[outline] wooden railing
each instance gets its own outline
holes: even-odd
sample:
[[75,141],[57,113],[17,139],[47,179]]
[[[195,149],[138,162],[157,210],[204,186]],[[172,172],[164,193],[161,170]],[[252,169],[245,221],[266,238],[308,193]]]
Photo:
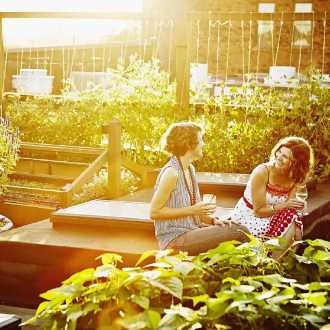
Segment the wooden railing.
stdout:
[[[137,164],[128,158],[122,155],[121,144],[121,128],[119,120],[115,119],[103,127],[103,134],[107,134],[109,143],[105,148],[98,148],[60,145],[39,144],[23,142],[20,149],[21,156],[15,170],[10,176],[12,179],[22,179],[36,181],[46,183],[56,183],[59,187],[54,189],[31,187],[15,184],[7,184],[6,188],[9,194],[26,194],[38,196],[51,195],[57,200],[60,207],[66,207],[71,205],[73,200],[73,195],[82,190],[83,186],[87,183],[104,167],[108,166],[108,181],[107,198],[112,199],[119,197],[121,193],[120,189],[121,171],[122,166],[141,178],[142,186],[149,186],[153,184],[157,170]],[[65,158],[80,158],[80,161],[59,160],[55,158],[58,154]]]

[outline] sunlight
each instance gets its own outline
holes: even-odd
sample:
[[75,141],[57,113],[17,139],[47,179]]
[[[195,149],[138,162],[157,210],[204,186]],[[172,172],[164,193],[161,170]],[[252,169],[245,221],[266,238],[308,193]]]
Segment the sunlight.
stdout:
[[70,11],[90,11],[94,12],[103,11],[111,11],[116,12],[120,11],[131,12],[135,12],[142,11],[142,0],[98,0],[94,1],[76,0],[58,0],[54,1],[48,0],[31,0],[27,1],[23,0],[6,0],[1,2],[1,11]]
[[[6,48],[62,46],[64,45],[83,44],[88,44],[101,42],[114,35],[118,34],[124,29],[136,27],[137,22],[107,20],[81,19],[57,19],[4,19],[4,40]],[[12,0],[1,3],[1,11],[47,11],[114,12],[142,12],[142,0],[124,0],[120,1],[114,0],[83,1],[79,0],[69,0],[47,1],[38,0],[30,1]]]

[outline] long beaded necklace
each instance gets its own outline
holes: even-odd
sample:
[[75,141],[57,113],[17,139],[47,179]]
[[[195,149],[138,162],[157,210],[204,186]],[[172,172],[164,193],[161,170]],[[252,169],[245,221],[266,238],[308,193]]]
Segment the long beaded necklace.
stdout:
[[192,186],[192,191],[191,191],[187,181],[186,175],[185,175],[182,163],[179,157],[177,157],[178,162],[183,175],[185,186],[190,198],[190,202],[192,206],[193,205],[196,203],[196,190],[195,183],[193,179],[193,175],[192,171],[191,166],[188,167],[189,171],[190,179]]

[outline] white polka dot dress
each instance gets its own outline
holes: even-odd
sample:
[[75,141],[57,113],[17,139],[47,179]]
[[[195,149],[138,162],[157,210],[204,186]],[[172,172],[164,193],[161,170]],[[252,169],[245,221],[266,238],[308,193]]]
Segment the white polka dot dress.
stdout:
[[[260,237],[264,236],[268,233],[272,217],[268,217],[262,218],[255,216],[253,209],[252,203],[251,180],[249,180],[245,189],[243,197],[239,200],[231,214],[231,219],[246,227],[250,232],[253,236]],[[266,188],[266,203],[269,205],[274,205],[288,201],[289,191],[285,191],[276,187],[272,185],[268,184]],[[286,231],[281,234],[283,235]]]

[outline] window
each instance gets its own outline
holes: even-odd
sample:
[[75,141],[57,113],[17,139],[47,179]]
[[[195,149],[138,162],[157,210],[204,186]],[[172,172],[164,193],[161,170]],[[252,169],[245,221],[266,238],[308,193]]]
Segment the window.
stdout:
[[[294,47],[310,47],[311,43],[312,26],[312,22],[310,21],[295,21],[294,24],[294,38],[293,43]],[[296,3],[295,6],[295,12],[298,13],[309,13],[313,12],[313,10],[312,3]]]
[[312,8],[312,3],[296,3],[295,6],[295,12],[300,13],[309,13],[313,11]]
[[[259,20],[258,23],[258,38],[260,45],[261,48],[270,48],[272,45],[272,36],[274,28],[274,22],[272,21],[267,21]],[[258,10],[259,13],[274,13],[275,11],[275,4],[273,3],[259,3]]]
[[258,12],[261,13],[274,13],[275,11],[275,4],[273,3],[259,3]]

